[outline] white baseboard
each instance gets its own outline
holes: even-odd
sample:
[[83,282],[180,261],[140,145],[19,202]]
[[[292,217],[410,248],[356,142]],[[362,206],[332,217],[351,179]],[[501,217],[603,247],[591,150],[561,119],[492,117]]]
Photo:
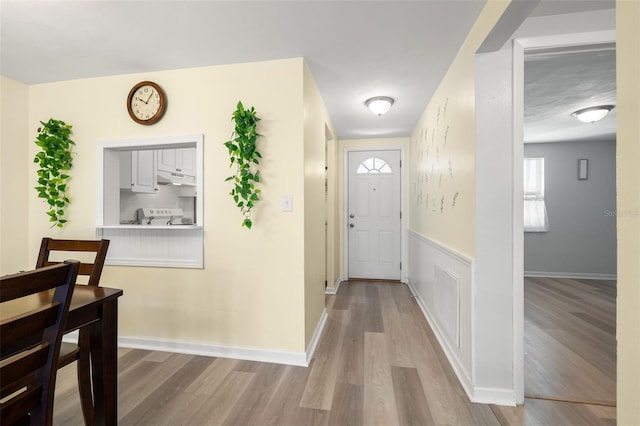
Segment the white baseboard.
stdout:
[[490,404],[515,407],[517,405],[514,396],[513,390],[509,389],[488,388],[474,387],[473,392],[473,398],[470,400],[474,403],[485,404]]
[[524,277],[539,277],[556,278],[579,279],[609,280],[617,280],[617,274],[605,274],[583,273],[561,272],[552,272],[530,271],[524,271]]
[[336,294],[339,288],[341,283],[342,283],[343,279],[342,277],[339,277],[334,284],[333,287],[326,287],[325,292],[325,294],[332,294],[332,295]]
[[328,315],[327,309],[324,308],[315,330],[313,335],[310,341],[306,351],[306,366],[308,366],[312,359],[316,348],[322,334]]
[[308,367],[306,352],[302,352],[282,351],[278,350],[255,348],[186,342],[181,341],[120,336],[118,339],[118,346],[129,348],[168,352],[214,357],[228,358],[253,361],[300,366]]
[[[227,358],[308,367],[316,348],[323,330],[328,315],[326,307],[322,313],[306,352],[297,352],[245,347],[207,344],[161,339],[157,339],[123,336],[118,336],[118,343],[119,347],[196,355],[205,356]],[[63,341],[72,342],[77,342],[78,332],[64,334]]]

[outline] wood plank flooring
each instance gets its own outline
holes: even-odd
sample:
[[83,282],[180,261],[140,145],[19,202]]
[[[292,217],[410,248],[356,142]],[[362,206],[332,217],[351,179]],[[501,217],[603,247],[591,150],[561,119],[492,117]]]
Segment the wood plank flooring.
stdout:
[[[527,400],[524,407],[511,408],[470,403],[418,307],[406,286],[398,283],[353,281],[342,284],[337,295],[327,297],[328,319],[313,360],[308,368],[226,359],[128,349],[119,349],[119,375],[118,416],[120,425],[431,425],[600,425],[615,424],[615,408],[534,400]],[[59,371],[53,424],[60,425],[82,425],[82,418],[75,380],[75,366],[70,366]]]
[[573,401],[582,401],[615,406],[616,396],[616,337],[615,333],[616,315],[616,284],[611,281],[541,278],[525,278],[525,395]]

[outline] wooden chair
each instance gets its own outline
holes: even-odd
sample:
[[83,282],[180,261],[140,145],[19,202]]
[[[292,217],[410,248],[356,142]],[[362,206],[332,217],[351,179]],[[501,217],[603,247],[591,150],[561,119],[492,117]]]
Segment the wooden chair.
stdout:
[[[78,276],[88,276],[88,285],[98,287],[110,240],[63,240],[48,238],[43,238],[36,266],[38,268],[55,264],[60,262],[50,260],[51,252],[76,252],[95,253],[93,263],[81,261]],[[86,326],[79,330],[78,344],[63,342],[60,353],[59,369],[77,361],[77,375],[81,403],[85,424],[90,425],[94,423],[94,417],[89,350],[90,346],[90,331]]]
[[61,340],[80,263],[76,261],[67,261],[63,264],[17,274],[0,277],[0,302],[7,302],[51,289],[55,289],[51,303],[20,313],[0,322],[0,378],[1,382],[0,391],[0,416],[3,425],[25,424],[38,425],[52,425],[54,393]]

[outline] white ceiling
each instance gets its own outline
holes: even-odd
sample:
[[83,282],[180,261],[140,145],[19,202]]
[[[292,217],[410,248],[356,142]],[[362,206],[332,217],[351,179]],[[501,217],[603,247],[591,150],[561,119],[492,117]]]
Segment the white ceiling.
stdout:
[[600,105],[616,105],[615,46],[590,46],[572,50],[556,49],[527,56],[525,60],[525,75],[524,98],[525,107],[524,128],[524,142],[551,142],[581,140],[614,140],[616,133],[616,111],[615,107],[602,121],[594,123],[582,123],[570,114],[582,108]]
[[[34,1],[26,0],[0,0],[0,74],[28,84],[34,84],[91,77],[298,57],[304,57],[313,74],[340,139],[408,136],[411,132],[487,0],[381,0],[323,1],[303,0],[288,1],[142,0],[75,1],[65,0]],[[376,117],[363,106],[367,98],[380,95],[392,96],[397,101],[388,114]],[[578,3],[589,6],[597,2],[560,2],[544,0],[538,8],[538,15],[547,15],[570,3],[569,11],[575,11]]]

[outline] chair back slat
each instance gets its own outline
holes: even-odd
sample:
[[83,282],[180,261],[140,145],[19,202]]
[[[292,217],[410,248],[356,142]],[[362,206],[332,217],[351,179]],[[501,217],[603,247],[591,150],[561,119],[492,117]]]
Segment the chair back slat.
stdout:
[[0,389],[0,398],[5,398],[16,390],[8,387],[11,384],[20,381],[22,377],[29,376],[42,367],[46,365],[48,353],[50,349],[50,344],[40,344],[35,347],[20,353],[4,360],[0,361],[0,377],[2,377],[2,386]]
[[[0,291],[2,303],[8,303],[9,312],[25,307],[20,314],[4,319],[0,323],[0,330],[2,334],[2,355],[0,359],[0,376],[2,380],[0,388],[0,395],[7,400],[0,403],[0,416],[3,425],[9,425],[29,418],[31,424],[52,425],[54,391],[61,340],[69,309],[72,294],[79,268],[79,261],[66,261],[62,264],[51,266],[17,274],[0,277]],[[33,307],[35,302],[44,301],[44,306]],[[34,346],[33,337],[38,339]],[[53,311],[54,321],[50,321]],[[54,290],[52,294],[47,290]]]
[[58,283],[53,288],[63,284],[66,280],[68,271],[63,268],[52,269],[48,274],[40,274],[35,270],[25,272],[20,274],[16,274],[12,280],[7,279],[3,284],[2,291],[0,295],[0,302],[5,302],[31,294],[38,293],[52,288],[51,283],[53,282]]
[[106,239],[98,240],[66,240],[47,238],[43,238],[42,241],[36,266],[36,268],[57,264],[61,262],[50,259],[51,252],[79,252],[94,253],[95,257],[92,262],[81,262],[78,275],[89,277],[87,285],[98,286],[104,265],[110,241]]
[[[3,425],[21,424],[20,420],[28,418],[28,413],[32,412],[38,408],[42,399],[43,387],[42,385],[35,385],[22,392],[2,405],[2,415]],[[31,424],[37,424],[32,419]]]
[[48,304],[27,313],[23,313],[0,323],[0,344],[2,347],[2,357],[9,355],[5,352],[5,349],[37,333],[42,333],[42,330],[54,324],[57,318],[59,307],[59,303],[54,304]]

